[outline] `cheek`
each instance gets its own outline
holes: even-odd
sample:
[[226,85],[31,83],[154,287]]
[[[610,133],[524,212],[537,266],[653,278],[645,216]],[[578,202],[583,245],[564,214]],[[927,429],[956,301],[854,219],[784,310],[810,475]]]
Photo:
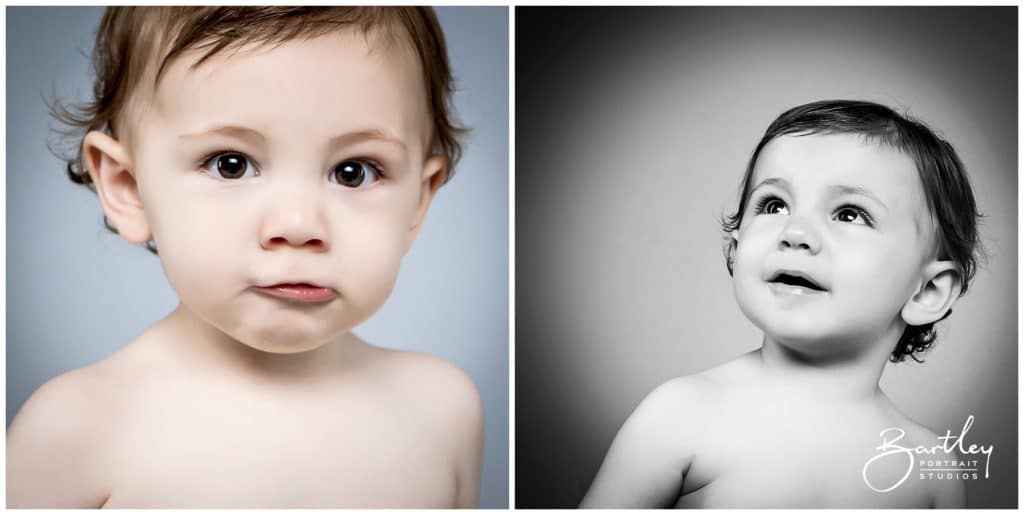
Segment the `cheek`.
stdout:
[[[146,210],[164,269],[170,283],[182,301],[202,310],[214,310],[246,287],[257,273],[282,264],[261,247],[261,231],[275,224],[272,217],[278,215],[268,205],[269,201],[258,194],[247,195],[240,191],[212,192],[196,187],[165,183],[148,185],[151,192],[142,191]],[[328,255],[317,261],[333,268],[327,275],[336,279],[336,287],[361,312],[371,313],[384,302],[394,287],[400,263],[406,252],[419,194],[411,188],[397,188],[385,195],[358,197],[354,196],[331,198],[324,202],[322,216],[330,248]]]
[[390,202],[348,211],[334,215],[332,226],[332,262],[337,263],[338,269],[335,274],[344,293],[354,299],[359,299],[369,307],[382,304],[394,287],[400,264],[406,252],[415,211],[408,199],[404,197]]
[[140,185],[140,192],[143,198],[146,213],[156,238],[167,240],[176,245],[214,245],[227,234],[236,234],[239,227],[247,220],[252,220],[251,208],[254,204],[251,193],[239,188],[220,188],[213,179],[204,177],[198,172],[169,169],[154,172],[152,179]]
[[147,217],[151,226],[163,268],[172,287],[183,301],[194,306],[218,303],[232,292],[224,286],[225,280],[244,276],[246,260],[258,246],[253,223],[256,217],[251,204],[236,196],[210,193],[194,186],[194,182],[188,176],[183,180],[166,180],[151,184],[140,185]]
[[[836,240],[843,245],[834,251],[835,259],[845,274],[859,281],[890,281],[906,277],[920,264],[916,254],[899,237],[854,237]],[[900,283],[906,282],[904,278]]]
[[747,275],[752,273],[761,274],[765,257],[778,245],[776,236],[781,229],[770,218],[761,220],[754,220],[746,224],[739,233],[737,247],[734,254],[734,274]]
[[405,240],[401,225],[394,220],[376,220],[351,221],[339,227],[334,239],[337,245],[335,262],[340,266],[335,275],[339,279],[341,286],[350,291],[342,293],[358,294],[363,291],[368,298],[386,297],[393,286],[397,276],[398,268],[405,251]]
[[191,202],[166,207],[154,225],[154,236],[164,269],[169,281],[182,300],[195,306],[215,304],[234,292],[234,288],[226,288],[226,280],[238,280],[240,288],[248,270],[246,259],[252,256],[252,250],[258,248],[253,228],[244,225],[245,213],[233,209],[228,205]]
[[856,301],[869,301],[887,313],[897,310],[912,296],[917,282],[920,263],[916,255],[908,250],[906,245],[898,245],[888,241],[873,241],[858,245],[838,255],[836,277],[842,277],[848,291],[857,292]]
[[746,223],[739,233],[737,246],[733,255],[733,289],[738,305],[748,318],[756,322],[758,318],[757,311],[757,303],[754,298],[763,274],[765,258],[774,246],[775,242],[773,229],[769,223],[760,220]]

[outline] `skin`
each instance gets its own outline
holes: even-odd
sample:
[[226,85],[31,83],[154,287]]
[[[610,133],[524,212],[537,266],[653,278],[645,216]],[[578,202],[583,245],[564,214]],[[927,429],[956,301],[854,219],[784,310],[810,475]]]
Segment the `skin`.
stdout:
[[[405,44],[387,45],[348,29],[272,47],[255,45],[217,56],[191,70],[200,54],[188,53],[169,67],[134,125],[131,141],[120,142],[96,131],[86,136],[83,150],[105,212],[124,238],[136,244],[155,239],[165,273],[181,301],[178,308],[110,358],[52,379],[31,396],[8,430],[8,506],[15,507],[467,507],[476,505],[482,445],[482,411],[475,385],[461,370],[433,356],[380,349],[354,336],[350,330],[378,310],[393,289],[401,260],[413,242],[448,166],[443,157],[429,155],[431,128],[418,59]],[[301,281],[334,289],[338,296],[323,304],[304,304],[268,296],[256,287]],[[248,169],[240,179],[226,179],[210,154],[224,151],[246,157]],[[339,181],[334,168],[344,162],[365,167],[363,183]],[[206,133],[208,127],[241,126],[251,130]]]
[[[711,370],[667,382],[649,395],[621,427],[581,507],[956,507],[964,505],[963,480],[922,480],[916,467],[905,482],[889,492],[875,492],[863,481],[863,466],[880,451],[882,430],[895,426],[907,432],[899,443],[906,447],[942,445],[936,434],[900,413],[877,384],[890,353],[906,325],[939,321],[959,295],[959,279],[952,263],[937,259],[931,235],[935,232],[913,161],[904,154],[852,134],[781,136],[766,145],[756,165],[750,203],[739,229],[735,233],[734,289],[741,309],[765,334],[761,348]],[[893,485],[906,470],[906,459],[894,456],[873,463],[869,477],[878,485]],[[781,286],[770,281],[779,269],[805,274],[826,291]],[[960,459],[955,452],[940,452],[930,459]]]

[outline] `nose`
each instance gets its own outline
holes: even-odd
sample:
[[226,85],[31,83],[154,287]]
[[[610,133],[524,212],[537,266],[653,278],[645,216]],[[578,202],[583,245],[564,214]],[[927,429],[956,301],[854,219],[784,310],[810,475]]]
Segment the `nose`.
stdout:
[[798,217],[791,217],[779,236],[779,250],[787,249],[804,250],[813,255],[819,253],[821,246],[821,241],[819,233],[810,222]]
[[317,194],[311,191],[294,191],[292,192],[279,192],[265,216],[260,229],[260,240],[262,248],[269,250],[286,247],[304,248],[320,252],[329,251],[329,244],[326,213]]

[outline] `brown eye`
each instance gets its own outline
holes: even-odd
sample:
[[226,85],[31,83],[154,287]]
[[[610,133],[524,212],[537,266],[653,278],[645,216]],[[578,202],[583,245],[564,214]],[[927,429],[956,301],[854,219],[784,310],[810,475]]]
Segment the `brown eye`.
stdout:
[[214,156],[202,166],[209,171],[224,179],[238,179],[243,177],[249,172],[252,167],[248,160],[245,156],[238,153],[225,153]]
[[335,167],[331,174],[334,181],[341,185],[351,188],[364,188],[376,182],[379,178],[380,173],[378,168],[368,162],[360,160],[346,160]]

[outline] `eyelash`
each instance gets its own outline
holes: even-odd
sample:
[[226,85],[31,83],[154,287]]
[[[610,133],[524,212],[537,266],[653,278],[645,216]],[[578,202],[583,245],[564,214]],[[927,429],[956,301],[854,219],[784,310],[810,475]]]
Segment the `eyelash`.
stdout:
[[754,206],[754,214],[756,215],[763,214],[764,210],[769,202],[773,200],[782,201],[779,198],[771,195],[766,195],[758,199]]
[[865,224],[869,227],[874,227],[875,225],[873,218],[863,209],[855,205],[849,204],[844,204],[838,208],[836,212],[837,214],[845,210],[851,210],[855,212],[864,220]]
[[[851,210],[857,213],[864,221],[866,226],[875,227],[875,222],[869,213],[858,206],[851,204],[845,204],[836,209],[836,214],[837,214],[845,210]],[[757,200],[757,201],[754,205],[754,214],[757,215],[764,214],[764,211],[770,202],[777,201],[785,204],[785,202],[773,195],[766,195]]]
[[[259,175],[259,167],[255,165],[255,161],[244,152],[228,149],[222,149],[207,154],[198,161],[197,166],[200,171],[212,174],[217,173],[210,171],[208,167],[214,159],[229,154],[236,154],[242,156],[246,161],[248,166],[253,166],[256,170],[256,175]],[[341,160],[331,168],[332,171],[339,165],[347,161],[355,161],[368,165],[377,176],[377,180],[383,179],[387,177],[384,167],[378,162],[372,159],[360,157]]]

